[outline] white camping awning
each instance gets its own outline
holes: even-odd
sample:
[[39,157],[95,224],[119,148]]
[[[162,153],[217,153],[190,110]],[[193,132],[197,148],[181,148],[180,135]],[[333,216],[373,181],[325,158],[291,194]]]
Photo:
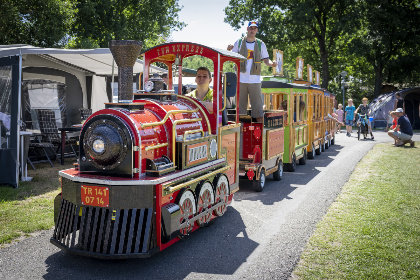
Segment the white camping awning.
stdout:
[[[105,76],[112,75],[112,67],[113,57],[110,50],[107,48],[91,49],[65,49],[43,48],[39,48],[26,45],[0,45],[0,57],[34,54],[43,56],[44,58],[48,58],[56,62],[66,64],[100,76]],[[144,62],[138,59],[133,68],[134,75],[143,72],[144,67],[143,66]],[[167,70],[153,65],[150,69],[151,73],[166,73]],[[118,67],[114,62],[114,75],[118,75]]]

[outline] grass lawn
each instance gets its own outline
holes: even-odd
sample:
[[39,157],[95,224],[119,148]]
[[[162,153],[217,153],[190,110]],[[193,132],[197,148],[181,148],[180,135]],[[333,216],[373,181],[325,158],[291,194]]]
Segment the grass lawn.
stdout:
[[19,188],[14,188],[7,186],[0,186],[0,248],[5,246],[6,244],[40,230],[49,229],[53,227],[53,201],[55,197],[60,191],[60,186],[58,174],[59,170],[71,168],[73,159],[66,159],[66,165],[62,166],[58,162],[54,162],[54,167],[50,167],[49,163],[35,165],[35,171],[28,167],[28,176],[34,178],[29,182],[20,182]]
[[420,279],[420,148],[395,148],[388,143],[376,145],[361,161],[322,221],[318,224],[315,232],[309,241],[293,274],[294,278],[303,279]]

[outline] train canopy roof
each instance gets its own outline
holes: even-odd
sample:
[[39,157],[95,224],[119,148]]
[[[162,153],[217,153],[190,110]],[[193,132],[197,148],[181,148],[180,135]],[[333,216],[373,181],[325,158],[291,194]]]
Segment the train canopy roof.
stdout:
[[224,50],[206,46],[200,44],[188,42],[172,42],[159,45],[144,51],[141,54],[147,57],[148,60],[156,61],[169,62],[174,63],[178,55],[182,58],[195,55],[199,55],[204,56],[209,58],[218,54],[225,57],[229,59],[233,59],[246,60],[246,58],[238,54],[231,51]]

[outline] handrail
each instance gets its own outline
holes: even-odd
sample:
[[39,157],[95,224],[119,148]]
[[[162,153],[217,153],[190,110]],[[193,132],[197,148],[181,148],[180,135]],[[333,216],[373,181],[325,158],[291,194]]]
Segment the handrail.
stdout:
[[222,72],[222,73],[224,77],[224,101],[223,108],[220,110],[218,111],[221,112],[226,109],[227,102],[226,95],[226,74]]
[[201,129],[195,129],[197,130],[186,131],[184,134],[184,141],[186,141],[186,136],[189,134],[193,134],[198,132],[202,132],[201,133],[204,138],[204,131]]
[[165,123],[171,114],[186,113],[193,113],[198,112],[199,108],[195,108],[197,109],[189,110],[172,110],[167,112],[165,116],[162,120],[158,122],[150,123],[141,124],[141,127],[142,129],[146,127],[155,126],[161,125]]
[[145,151],[147,151],[160,148],[165,147],[169,145],[168,143],[161,143],[163,144],[152,145],[154,146],[149,146],[145,148]]
[[191,97],[187,96],[177,95],[178,98],[181,98],[186,99],[191,102],[198,107],[204,117],[205,118],[209,133],[210,135],[211,133],[211,128],[209,120],[206,113],[205,113],[203,108],[194,100]]
[[173,187],[166,187],[165,190],[170,192],[174,192],[185,187],[186,186],[193,184],[197,182],[205,179],[216,174],[230,169],[230,166],[226,166],[206,174],[189,181]]
[[178,124],[192,122],[197,122],[202,120],[202,118],[196,118],[194,119],[188,119],[176,120],[173,122],[173,126],[172,135],[173,133],[172,142],[172,160],[175,165],[175,153],[176,135],[176,125]]

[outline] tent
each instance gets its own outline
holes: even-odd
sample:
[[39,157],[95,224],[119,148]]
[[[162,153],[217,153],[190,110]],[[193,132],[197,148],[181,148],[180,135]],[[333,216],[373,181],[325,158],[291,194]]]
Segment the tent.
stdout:
[[[27,45],[0,45],[0,120],[2,131],[0,131],[3,139],[7,136],[9,140],[6,148],[0,142],[0,169],[1,173],[0,184],[18,185],[20,149],[21,145],[21,135],[20,130],[22,111],[22,93],[21,82],[25,80],[44,80],[49,85],[56,83],[66,85],[65,100],[67,125],[75,124],[80,121],[78,109],[83,108],[91,108],[93,112],[104,108],[104,103],[113,100],[113,90],[116,86],[113,77],[118,75],[118,69],[108,48],[94,49],[66,49],[40,48]],[[137,89],[140,74],[143,70],[143,61],[137,59],[133,71],[137,81]],[[155,73],[163,73],[168,71],[152,65],[150,72]]]
[[416,87],[414,88],[406,89],[389,93],[383,94],[376,98],[370,103],[370,107],[372,111],[374,118],[374,127],[379,128],[385,128],[387,119],[388,113],[394,109],[396,97],[395,98],[396,93],[400,93],[401,96],[404,100],[405,112],[411,123],[414,129],[420,129],[420,114],[419,110],[420,104],[420,87]]

